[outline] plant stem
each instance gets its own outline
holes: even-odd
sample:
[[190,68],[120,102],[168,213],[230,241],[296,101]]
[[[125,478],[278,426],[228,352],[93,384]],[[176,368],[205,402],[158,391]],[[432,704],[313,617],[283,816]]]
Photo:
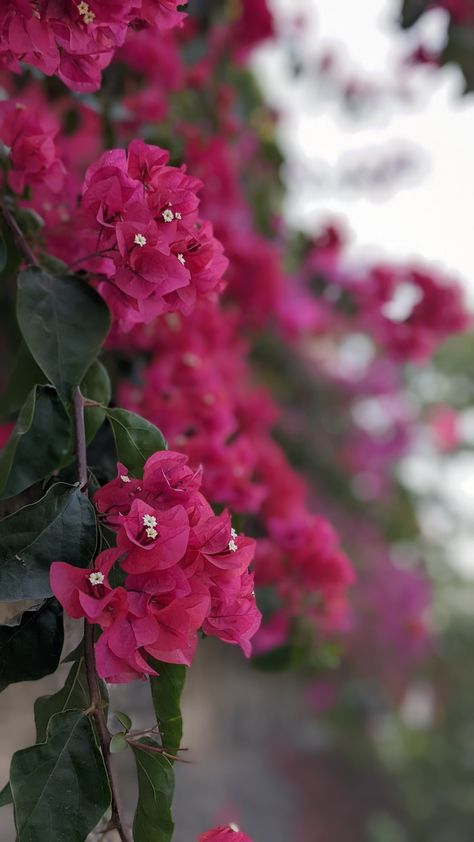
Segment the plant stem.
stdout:
[[12,234],[18,248],[28,266],[39,266],[38,262],[16,220],[4,201],[0,202],[0,212],[4,220],[7,227]]
[[83,493],[86,492],[88,480],[87,460],[84,415],[84,400],[78,386],[74,391],[73,398],[73,405],[74,423],[76,452],[78,467],[78,472],[80,488]]
[[97,732],[111,791],[111,816],[110,829],[114,828],[118,832],[121,842],[132,842],[131,836],[122,819],[118,784],[115,772],[113,768],[109,746],[111,736],[108,730],[95,663],[94,644],[94,627],[85,620],[84,641],[84,656],[91,706]]
[[[84,656],[90,701],[91,713],[94,719],[98,738],[111,790],[111,819],[110,826],[118,832],[121,842],[133,842],[129,832],[122,820],[118,782],[111,762],[110,745],[111,736],[108,729],[100,689],[99,679],[96,668],[94,648],[94,626],[85,620],[84,631]],[[84,419],[84,400],[78,386],[73,393],[73,405],[76,457],[77,455],[79,482],[82,493],[86,494],[88,478],[86,446]]]

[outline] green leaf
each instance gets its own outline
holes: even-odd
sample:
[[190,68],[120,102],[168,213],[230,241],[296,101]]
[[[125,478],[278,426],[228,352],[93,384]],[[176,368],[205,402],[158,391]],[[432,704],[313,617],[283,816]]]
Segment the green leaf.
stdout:
[[20,273],[18,280],[17,309],[17,319],[24,338],[35,360],[57,390],[63,400],[69,401],[76,386],[80,383],[99,352],[110,326],[110,319],[107,307],[100,295],[84,281],[75,276],[60,277],[51,275],[38,268],[29,268]]
[[13,799],[10,784],[9,780],[0,792],[0,808],[7,805],[13,803]]
[[81,494],[77,486],[70,486],[63,483],[55,483],[41,500],[18,511],[0,522],[0,593],[3,601],[50,597],[49,571],[52,560],[60,560],[85,568],[93,556],[96,545],[96,529],[95,510],[86,496]]
[[[40,697],[35,701],[34,708],[36,731],[36,743],[45,742],[49,721],[55,714],[69,710],[75,710],[86,711],[90,705],[90,699],[85,665],[83,657],[80,657],[73,665],[68,675],[64,687],[54,694]],[[109,701],[107,688],[105,682],[99,680],[99,688],[105,710]]]
[[[110,379],[106,368],[96,359],[87,372],[85,377],[80,385],[82,395],[89,400],[93,400],[106,406],[110,403],[112,393],[112,389]],[[86,407],[84,413],[86,441],[91,442],[104,421],[106,416],[105,409],[98,407]]]
[[122,726],[127,732],[131,730],[132,724],[132,720],[127,714],[120,711],[114,711],[114,716]]
[[50,720],[46,742],[16,752],[12,758],[10,780],[13,795],[18,842],[83,842],[102,817],[110,805],[111,797],[107,776],[102,756],[97,746],[91,724],[87,716],[77,711],[68,711],[54,715]]
[[3,232],[4,231],[0,231],[0,273],[3,272],[7,264],[8,256],[8,251],[7,246]]
[[[139,748],[132,744],[137,769],[139,796],[133,827],[134,842],[170,842],[173,834],[174,825],[171,813],[171,807],[174,790],[174,771],[171,763],[164,755]],[[152,741],[144,740],[143,742],[153,746]]]
[[56,670],[60,659],[64,638],[62,610],[55,599],[49,599],[38,610],[25,612],[17,626],[0,626],[0,682],[3,687],[16,682],[36,680],[50,674]]
[[73,664],[64,686],[54,694],[37,698],[34,704],[34,713],[36,729],[36,742],[40,743],[46,740],[48,724],[54,714],[68,710],[86,710],[90,705],[86,673],[83,658],[81,658]]
[[107,416],[111,424],[115,440],[118,460],[126,466],[133,475],[138,476],[142,475],[145,462],[153,453],[167,448],[166,442],[159,429],[137,414],[121,409],[107,409]]
[[18,494],[38,481],[47,477],[54,469],[58,467],[70,449],[71,439],[71,423],[68,415],[55,390],[48,386],[34,386],[21,410],[17,422],[6,446],[0,454],[0,499],[4,499]]
[[47,378],[37,365],[24,342],[22,342],[16,356],[14,364],[9,377],[7,385],[0,398],[0,414],[4,416],[17,411],[22,406],[30,392],[36,384],[47,384]]
[[110,751],[112,754],[124,752],[128,748],[128,744],[125,738],[125,734],[121,732],[113,735],[110,741]]
[[159,676],[150,678],[150,684],[154,709],[158,724],[163,748],[171,755],[176,756],[181,743],[183,726],[180,708],[180,702],[186,675],[186,666],[155,661],[152,664]]

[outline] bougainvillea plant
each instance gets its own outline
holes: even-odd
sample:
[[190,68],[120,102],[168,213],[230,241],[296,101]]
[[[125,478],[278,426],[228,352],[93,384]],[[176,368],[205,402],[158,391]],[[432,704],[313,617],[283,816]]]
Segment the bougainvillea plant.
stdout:
[[[180,696],[200,638],[213,637],[238,647],[260,667],[314,663],[328,642],[355,629],[347,593],[356,576],[338,534],[314,503],[314,492],[272,433],[284,412],[257,378],[269,374],[267,348],[278,348],[284,360],[312,382],[320,376],[343,394],[348,417],[355,392],[402,403],[398,365],[425,359],[442,339],[468,324],[460,292],[426,269],[377,266],[357,274],[344,265],[342,241],[332,229],[301,249],[293,275],[284,266],[288,243],[279,214],[279,153],[272,135],[274,115],[264,106],[245,64],[252,49],[276,31],[265,0],[191,0],[188,7],[173,0],[6,0],[0,13],[0,306],[3,393],[0,399],[0,602],[10,606],[0,619],[0,688],[54,674],[62,661],[70,665],[64,688],[35,702],[36,744],[15,752],[0,804],[13,803],[18,842],[83,842],[94,829],[114,832],[124,842],[169,842],[173,834],[171,802],[182,733]],[[408,445],[410,425],[397,415],[390,438],[381,441],[347,425],[338,455],[349,478],[375,463],[382,492],[394,458]],[[364,331],[373,341],[374,359],[357,384],[316,363],[314,349]],[[135,729],[128,714],[112,710],[114,684],[148,681],[155,722],[147,731]],[[124,817],[112,754],[133,751],[137,771],[138,799],[132,828]],[[399,624],[417,628],[425,597],[406,601],[408,575],[395,573],[402,617],[387,637],[399,640]],[[204,832],[199,842],[250,839],[233,823]],[[405,316],[393,318],[398,292],[411,288],[414,306]],[[371,576],[362,594],[387,591]],[[309,444],[304,458],[327,447],[322,439]]]

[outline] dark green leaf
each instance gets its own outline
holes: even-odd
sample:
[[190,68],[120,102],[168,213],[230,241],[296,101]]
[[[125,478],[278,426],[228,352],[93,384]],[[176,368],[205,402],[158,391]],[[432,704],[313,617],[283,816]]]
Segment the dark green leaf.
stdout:
[[145,750],[132,745],[137,769],[139,793],[133,828],[134,842],[170,842],[173,834],[174,826],[171,813],[171,807],[174,790],[174,773],[172,765],[168,759],[162,754]]
[[47,384],[47,378],[37,365],[24,342],[22,342],[19,349],[5,389],[0,398],[0,415],[7,415],[20,409],[30,392],[36,384]]
[[8,257],[8,253],[7,246],[3,232],[4,231],[0,231],[0,273],[3,272],[7,264]]
[[0,808],[7,805],[13,803],[11,788],[9,781],[0,792]]
[[110,323],[108,310],[105,303],[98,293],[84,281],[74,276],[59,277],[51,275],[38,268],[28,268],[21,273],[18,280],[17,317],[23,336],[35,360],[56,388],[64,401],[70,400],[73,390],[81,381],[97,355],[107,334]]
[[96,524],[94,508],[86,496],[80,493],[79,488],[56,482],[41,500],[18,511],[0,522],[0,592],[4,601],[46,597],[51,595],[49,580],[49,569],[52,561],[59,560],[85,568],[93,556],[96,545]]
[[130,717],[125,713],[118,711],[114,711],[114,716],[127,732],[131,729],[132,725],[132,721]]
[[115,439],[118,459],[126,466],[133,475],[140,476],[143,472],[143,468],[146,461],[152,454],[167,447],[165,439],[159,429],[140,416],[122,409],[109,409],[106,413],[111,425]]
[[38,610],[25,612],[18,626],[0,626],[0,682],[4,685],[24,681],[36,680],[55,671],[59,663],[64,639],[62,610],[55,599],[49,599]]
[[4,499],[18,494],[38,481],[47,477],[53,470],[59,466],[65,455],[70,450],[71,438],[71,425],[69,417],[55,390],[48,386],[34,386],[21,410],[15,427],[6,446],[0,454],[0,499]]
[[54,715],[50,720],[46,742],[16,752],[12,758],[10,781],[13,795],[18,842],[83,842],[107,810],[111,799],[107,776],[102,756],[97,746],[90,721],[83,713],[76,711],[67,711]]
[[158,673],[158,677],[151,677],[150,681],[153,703],[161,738],[163,748],[172,756],[177,756],[182,737],[182,718],[180,710],[180,702],[186,675],[186,666],[153,661],[153,666]]
[[90,704],[86,673],[83,658],[81,658],[73,664],[66,680],[64,687],[54,694],[40,697],[34,703],[34,713],[36,729],[36,743],[45,742],[48,724],[53,715],[68,710],[86,710]]
[[[109,376],[105,368],[100,362],[96,360],[89,369],[80,385],[81,391],[84,397],[102,404],[107,407],[110,402],[112,390]],[[105,410],[100,407],[86,407],[84,413],[86,436],[87,443],[91,441],[105,420]]]
[[110,741],[110,752],[113,754],[122,752],[128,748],[128,744],[123,733],[120,732],[113,735]]

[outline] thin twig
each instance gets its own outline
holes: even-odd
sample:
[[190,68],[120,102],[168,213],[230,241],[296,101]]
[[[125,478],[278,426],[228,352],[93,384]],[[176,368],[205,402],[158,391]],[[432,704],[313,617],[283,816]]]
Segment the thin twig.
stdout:
[[87,679],[93,715],[111,791],[111,817],[110,826],[118,832],[121,842],[132,842],[132,838],[121,817],[121,807],[118,783],[110,754],[110,742],[111,736],[108,730],[105,713],[103,708],[98,677],[95,664],[94,641],[94,627],[85,620],[84,643],[84,653]]
[[[118,782],[112,764],[110,750],[110,742],[111,736],[107,726],[107,720],[100,691],[99,679],[96,668],[94,646],[94,627],[85,620],[84,631],[84,656],[89,694],[91,715],[93,716],[111,791],[111,819],[110,826],[118,832],[121,842],[132,842],[131,836],[122,819]],[[83,399],[80,389],[76,387],[73,397],[75,440],[75,446],[78,465],[79,484],[82,492],[86,495],[88,478]]]
[[29,245],[25,236],[19,226],[16,220],[4,201],[0,202],[0,214],[2,215],[6,225],[12,234],[18,248],[28,266],[39,266],[38,262]]

